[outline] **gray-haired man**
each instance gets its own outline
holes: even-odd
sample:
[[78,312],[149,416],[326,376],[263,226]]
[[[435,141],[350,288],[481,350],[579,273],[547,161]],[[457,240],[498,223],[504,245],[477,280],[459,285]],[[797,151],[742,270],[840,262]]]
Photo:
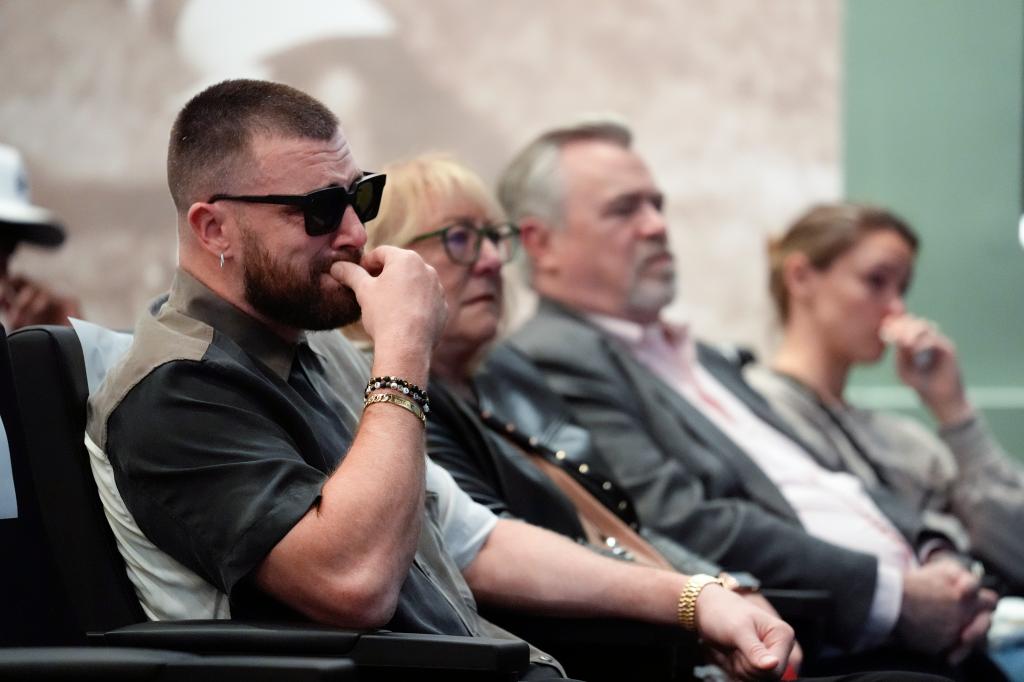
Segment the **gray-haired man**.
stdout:
[[660,313],[675,295],[675,266],[669,247],[662,194],[644,160],[632,149],[632,133],[617,121],[593,121],[544,132],[515,157],[500,179],[499,196],[510,218],[519,224],[533,287],[542,297],[538,312],[509,341],[532,358],[591,433],[619,482],[632,495],[642,521],[729,569],[754,573],[767,587],[825,588],[833,596],[828,613],[828,640],[850,651],[897,642],[918,651],[959,656],[985,635],[995,597],[957,563],[942,561],[920,565],[915,555],[922,524],[895,500],[867,492],[850,477],[818,467],[801,443],[744,381],[737,366],[709,346],[696,342],[689,327],[665,324]]

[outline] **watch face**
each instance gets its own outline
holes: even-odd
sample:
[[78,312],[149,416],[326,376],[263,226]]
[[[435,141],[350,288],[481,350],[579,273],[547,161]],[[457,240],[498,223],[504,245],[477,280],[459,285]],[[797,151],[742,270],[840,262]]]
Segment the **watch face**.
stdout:
[[731,591],[736,591],[740,586],[739,581],[732,575],[726,572],[722,572],[719,577],[722,581],[724,586]]
[[743,593],[755,592],[759,590],[760,586],[760,582],[751,574],[744,572],[733,573],[723,572],[718,576],[722,579],[724,586],[734,592]]

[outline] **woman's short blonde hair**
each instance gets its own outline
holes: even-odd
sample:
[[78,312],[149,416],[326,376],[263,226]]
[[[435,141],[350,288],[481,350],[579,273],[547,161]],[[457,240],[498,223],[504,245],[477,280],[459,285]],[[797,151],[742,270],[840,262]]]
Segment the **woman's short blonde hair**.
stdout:
[[881,230],[890,230],[903,238],[915,253],[918,249],[919,240],[913,229],[901,218],[888,210],[874,206],[850,203],[815,205],[796,220],[783,235],[769,243],[770,274],[769,286],[777,311],[782,322],[786,322],[789,314],[789,296],[783,271],[786,259],[793,253],[803,253],[816,270],[827,270],[837,258],[857,244],[866,234]]
[[382,170],[388,176],[378,216],[366,225],[368,238],[367,249],[382,245],[407,246],[418,234],[445,226],[425,224],[433,206],[450,200],[465,199],[478,205],[492,222],[504,221],[504,213],[491,192],[480,177],[461,162],[447,154],[429,153],[386,165]]

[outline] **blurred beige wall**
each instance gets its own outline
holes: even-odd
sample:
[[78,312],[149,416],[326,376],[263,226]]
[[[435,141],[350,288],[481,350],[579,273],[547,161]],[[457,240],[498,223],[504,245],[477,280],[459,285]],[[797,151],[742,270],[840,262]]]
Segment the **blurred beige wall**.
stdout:
[[451,150],[491,180],[518,147],[539,130],[586,112],[614,111],[633,124],[638,145],[664,189],[681,278],[671,316],[692,318],[707,338],[766,346],[770,319],[765,289],[764,239],[811,201],[835,198],[840,192],[839,111],[839,0],[636,0],[603,4],[587,0],[290,0],[8,0],[0,5],[0,141],[19,146],[28,160],[35,201],[56,211],[68,223],[69,240],[58,253],[22,248],[12,267],[81,297],[87,318],[112,326],[129,327],[145,302],[168,286],[175,262],[174,215],[164,182],[165,139],[176,110],[201,87],[227,77],[247,76],[277,79],[311,92],[338,112],[364,168],[424,150]]

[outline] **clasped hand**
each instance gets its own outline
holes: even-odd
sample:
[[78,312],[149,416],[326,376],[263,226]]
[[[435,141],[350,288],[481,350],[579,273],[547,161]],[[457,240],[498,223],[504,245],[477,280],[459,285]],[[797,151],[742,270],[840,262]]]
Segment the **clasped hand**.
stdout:
[[991,617],[998,596],[990,590],[980,587],[979,579],[956,561],[948,558],[939,558],[909,572],[904,577],[904,596],[898,628],[899,635],[909,647],[927,654],[943,654],[952,662],[959,662],[983,639],[991,623]]

